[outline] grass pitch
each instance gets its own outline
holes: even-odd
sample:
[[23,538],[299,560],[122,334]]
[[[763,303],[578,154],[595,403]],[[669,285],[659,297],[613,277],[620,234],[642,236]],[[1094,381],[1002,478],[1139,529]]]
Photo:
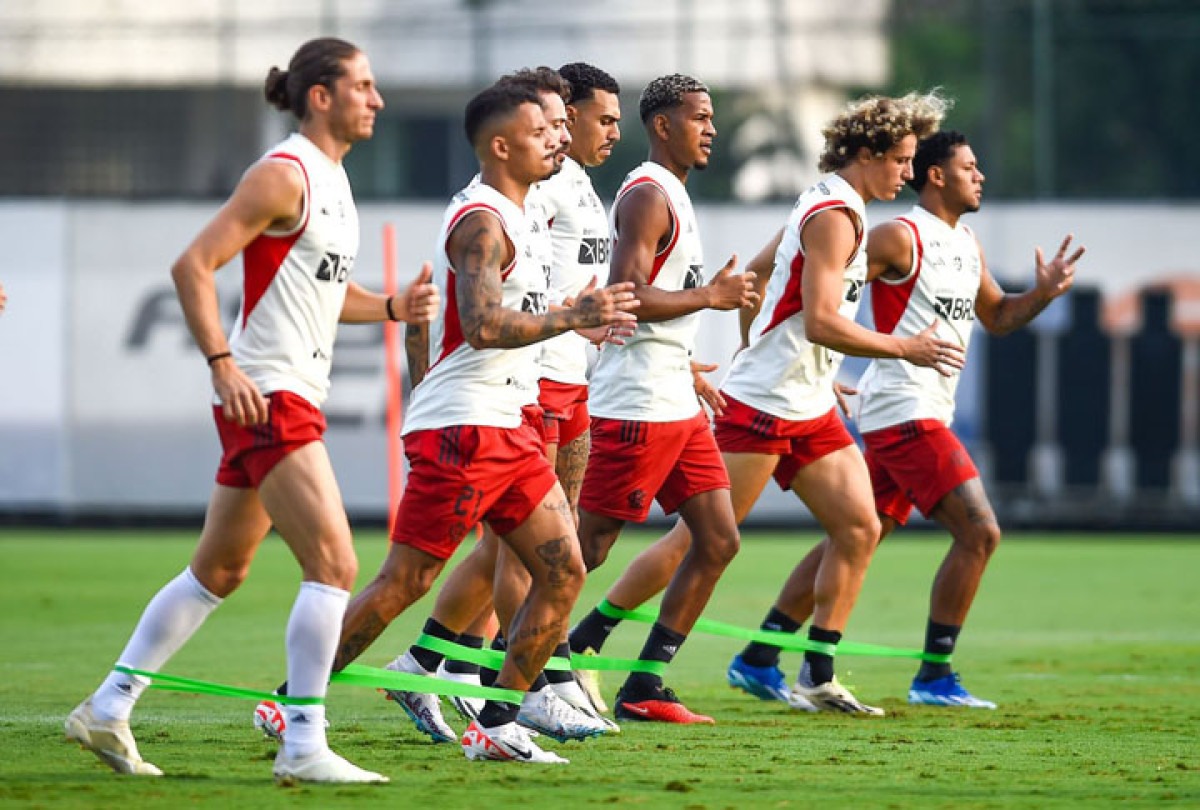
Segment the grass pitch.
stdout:
[[[467,762],[456,746],[430,744],[395,707],[370,690],[335,685],[330,692],[331,744],[351,760],[392,777],[390,786],[276,788],[269,778],[275,745],[256,737],[249,702],[150,690],[133,717],[142,754],[169,774],[161,780],[119,777],[61,737],[63,717],[105,675],[152,592],[185,566],[195,539],[191,532],[0,531],[0,807],[487,807],[805,807],[1009,807],[1200,806],[1200,537],[1011,535],[994,558],[955,657],[968,688],[1001,704],[995,712],[908,707],[904,700],[914,661],[842,656],[838,675],[866,701],[885,707],[889,716],[871,719],[797,713],[726,688],[723,669],[741,645],[732,640],[693,634],[670,671],[669,681],[692,708],[716,716],[717,727],[671,727],[627,724],[619,737],[552,746],[573,761],[566,767]],[[219,610],[165,670],[173,674],[262,689],[274,687],[284,671],[283,630],[298,583],[298,570],[278,538],[266,542],[248,583]],[[944,535],[911,533],[889,540],[878,552],[846,638],[916,648],[922,640],[929,584],[946,546]],[[790,567],[817,538],[809,533],[750,533],[705,614],[717,620],[756,627]],[[429,597],[399,619],[361,661],[381,666],[414,639],[433,601]],[[630,532],[588,584],[576,615],[590,607],[651,535]],[[387,547],[381,533],[361,532],[358,543],[362,583],[373,574]],[[634,657],[647,626],[627,623],[616,631],[605,653]],[[793,677],[800,657],[789,655],[783,667]]]

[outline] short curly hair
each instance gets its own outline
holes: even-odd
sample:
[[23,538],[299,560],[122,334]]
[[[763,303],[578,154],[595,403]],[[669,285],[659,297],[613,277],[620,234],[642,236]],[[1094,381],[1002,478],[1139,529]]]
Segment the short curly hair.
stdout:
[[913,161],[913,177],[907,183],[919,193],[928,182],[928,170],[934,166],[941,166],[952,157],[957,148],[968,143],[966,136],[960,132],[953,130],[942,130],[919,142]]
[[937,132],[946,112],[954,103],[935,88],[926,94],[911,93],[899,98],[868,96],[849,103],[822,131],[825,139],[824,150],[820,156],[819,167],[822,172],[836,171],[849,164],[861,148],[867,147],[873,156],[880,157],[908,135],[915,135],[919,142]]
[[709,93],[709,88],[699,80],[683,74],[670,74],[653,80],[644,88],[639,101],[639,115],[645,125],[659,112],[680,106],[683,102],[683,96],[689,93],[698,92]]
[[601,69],[586,63],[575,62],[561,66],[558,71],[559,75],[569,83],[571,90],[567,103],[577,103],[593,98],[596,90],[606,91],[615,95],[619,95],[620,89],[618,82],[609,74]]

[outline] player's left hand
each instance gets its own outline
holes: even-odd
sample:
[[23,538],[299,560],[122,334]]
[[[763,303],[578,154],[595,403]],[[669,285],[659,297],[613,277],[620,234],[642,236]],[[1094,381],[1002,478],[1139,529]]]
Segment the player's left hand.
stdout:
[[436,286],[432,282],[432,264],[426,260],[422,266],[417,278],[397,297],[395,309],[397,317],[401,321],[412,324],[428,323],[436,317],[440,309],[440,295]]
[[1073,284],[1076,263],[1084,254],[1087,248],[1080,246],[1068,258],[1066,254],[1073,239],[1073,234],[1067,234],[1051,261],[1046,264],[1041,247],[1035,248],[1036,266],[1035,274],[1037,287],[1052,299],[1066,293]]
[[833,384],[833,389],[838,407],[847,418],[852,418],[848,397],[854,396],[858,394],[857,389],[836,381]]
[[719,366],[715,364],[708,364],[691,361],[691,369],[694,387],[697,397],[707,406],[714,416],[722,416],[727,403],[720,391],[703,375],[717,370]]

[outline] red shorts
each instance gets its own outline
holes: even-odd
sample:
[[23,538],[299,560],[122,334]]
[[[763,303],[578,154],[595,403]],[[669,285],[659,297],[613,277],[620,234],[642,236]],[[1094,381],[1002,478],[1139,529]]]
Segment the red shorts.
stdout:
[[726,394],[727,405],[722,416],[716,417],[714,430],[717,443],[722,453],[750,453],[776,455],[780,458],[773,475],[779,486],[785,490],[789,489],[798,471],[825,456],[855,443],[853,438],[834,409],[815,419],[800,421],[782,419],[765,413],[740,402]]
[[391,541],[410,546],[443,560],[451,557],[463,539],[481,521],[486,521],[496,533],[504,537],[525,522],[558,481],[546,457],[540,428],[541,414],[537,406],[524,408],[522,424],[515,429],[467,425],[414,432],[405,438],[405,450],[410,466],[409,479],[398,507]]
[[871,478],[877,512],[892,518],[902,525],[906,523],[914,505],[927,518],[944,497],[965,482],[978,477],[979,473],[961,442],[948,427],[938,420],[918,420],[863,434],[866,450],[865,457]]
[[225,419],[221,406],[213,405],[213,413],[223,450],[215,481],[220,485],[236,488],[258,488],[265,477],[286,455],[312,442],[321,441],[326,428],[326,420],[320,410],[298,395],[288,391],[278,391],[268,395],[268,422],[248,427],[239,426],[236,422]]
[[542,379],[540,383],[539,403],[543,409],[546,444],[567,445],[589,429],[588,396],[588,387],[584,385],[577,385]]
[[591,424],[591,447],[580,498],[580,507],[590,512],[628,521],[643,522],[649,514],[651,498],[656,498],[666,514],[674,513],[680,504],[697,494],[730,487],[728,475],[705,414],[701,412],[691,419],[674,422],[637,422],[593,417]]

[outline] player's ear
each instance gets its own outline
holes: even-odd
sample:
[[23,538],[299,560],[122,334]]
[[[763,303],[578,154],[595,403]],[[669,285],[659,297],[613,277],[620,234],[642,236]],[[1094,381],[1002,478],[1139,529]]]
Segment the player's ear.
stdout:
[[329,109],[332,101],[332,93],[330,89],[324,85],[318,83],[311,86],[308,91],[307,106],[307,110],[318,110],[323,112]]
[[489,152],[500,160],[507,161],[510,155],[510,150],[506,139],[503,135],[497,134],[492,137],[489,142]]
[[572,104],[566,104],[566,110],[567,124],[569,128],[573,128],[576,124],[578,117],[578,109]]
[[943,169],[940,165],[933,165],[928,170],[927,181],[934,184],[936,186],[940,187],[945,185],[945,173]]
[[658,138],[664,141],[669,139],[671,128],[671,122],[669,116],[664,113],[656,113],[653,119],[653,130]]

